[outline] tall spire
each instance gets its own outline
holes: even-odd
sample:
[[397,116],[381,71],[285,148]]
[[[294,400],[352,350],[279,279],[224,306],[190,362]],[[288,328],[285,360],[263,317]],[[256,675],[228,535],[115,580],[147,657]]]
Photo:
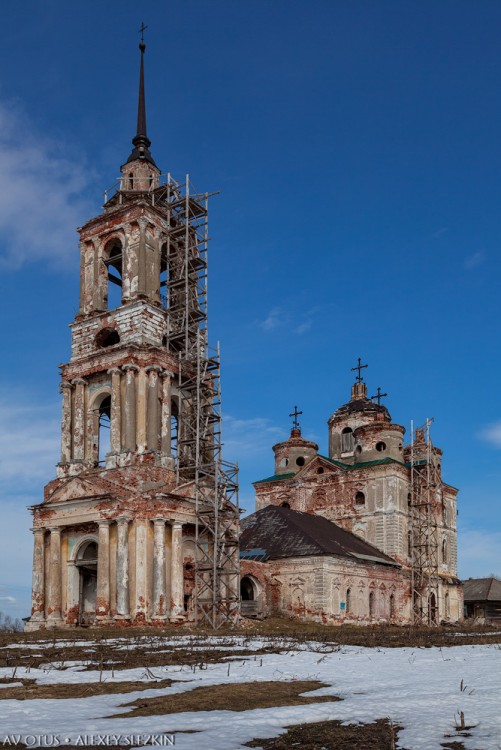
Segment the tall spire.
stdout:
[[151,143],[147,135],[146,118],[145,92],[144,79],[144,55],[146,48],[144,40],[144,31],[147,27],[142,23],[140,30],[141,36],[141,40],[139,44],[140,54],[140,66],[139,89],[138,102],[137,125],[137,130],[136,134],[132,140],[134,147],[126,163],[139,159],[148,161],[156,166],[149,150]]

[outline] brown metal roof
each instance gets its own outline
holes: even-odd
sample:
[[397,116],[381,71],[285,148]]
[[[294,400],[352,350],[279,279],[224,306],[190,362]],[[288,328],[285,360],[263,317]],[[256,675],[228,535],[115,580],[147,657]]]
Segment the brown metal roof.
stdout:
[[260,549],[266,551],[267,559],[278,559],[301,556],[322,555],[331,555],[372,561],[384,564],[399,565],[394,560],[375,547],[323,517],[278,506],[270,505],[245,518],[241,522],[242,532],[239,545],[242,550]]
[[501,601],[501,581],[493,577],[488,578],[470,579],[462,581],[465,602],[470,601]]

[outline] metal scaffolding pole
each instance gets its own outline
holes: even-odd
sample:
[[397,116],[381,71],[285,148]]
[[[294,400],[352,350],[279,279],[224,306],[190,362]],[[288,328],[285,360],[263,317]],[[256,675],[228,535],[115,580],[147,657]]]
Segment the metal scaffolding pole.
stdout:
[[411,423],[410,467],[411,471],[411,483],[409,518],[410,527],[409,531],[411,567],[412,613],[412,623],[433,625],[438,623],[439,599],[439,555],[437,510],[442,504],[442,484],[440,479],[430,434],[432,419],[427,419],[424,426],[415,430]]
[[[169,173],[165,182],[142,193],[134,192],[134,201],[139,196],[161,214],[165,231],[160,260],[160,274],[166,273],[159,286],[159,303],[165,311],[167,327],[165,345],[178,357],[179,365],[177,429],[172,435],[177,435],[175,450],[177,484],[193,484],[196,524],[195,533],[196,545],[194,602],[197,621],[206,623],[215,628],[238,618],[240,597],[238,532],[239,522],[237,466],[222,459],[220,371],[220,351],[209,347],[207,326],[208,218],[208,193],[198,194],[192,188],[188,175],[183,183],[175,181]],[[120,205],[131,198],[122,185],[106,205]]]

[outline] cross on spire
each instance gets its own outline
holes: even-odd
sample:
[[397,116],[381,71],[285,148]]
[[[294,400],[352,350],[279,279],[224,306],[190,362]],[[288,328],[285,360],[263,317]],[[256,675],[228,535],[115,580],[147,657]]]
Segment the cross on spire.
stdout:
[[378,403],[378,405],[381,405],[381,399],[388,396],[388,394],[386,393],[381,393],[381,391],[380,387],[378,387],[377,392],[377,394],[371,397],[371,401],[376,399]]
[[366,364],[362,364],[362,360],[359,356],[357,366],[353,368],[350,369],[353,371],[358,371],[357,377],[356,378],[356,382],[360,383],[363,382],[363,378],[361,375],[361,370],[368,367],[368,365]]
[[149,27],[143,23],[145,22],[142,22],[138,33],[142,34],[141,35],[141,44],[144,44],[144,31]]
[[293,417],[293,429],[300,429],[300,425],[298,420],[298,416],[303,414],[303,412],[298,410],[297,406],[294,407],[294,412],[290,414],[289,413],[289,417]]

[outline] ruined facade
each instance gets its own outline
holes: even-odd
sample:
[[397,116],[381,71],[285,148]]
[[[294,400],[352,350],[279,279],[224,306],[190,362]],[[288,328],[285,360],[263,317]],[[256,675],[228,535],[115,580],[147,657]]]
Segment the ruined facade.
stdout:
[[[360,622],[433,623],[461,620],[463,609],[461,585],[457,578],[456,517],[456,490],[441,479],[442,451],[431,444],[429,429],[416,429],[409,446],[404,445],[404,427],[393,423],[386,407],[377,400],[367,398],[367,388],[359,374],[349,400],[328,419],[329,439],[328,457],[320,455],[316,444],[303,438],[298,425],[293,428],[289,439],[274,446],[275,475],[255,483],[257,513],[243,521],[242,550],[242,611],[263,616],[274,611],[326,622],[356,621]],[[262,526],[274,522],[276,544],[272,544]],[[278,519],[264,513],[271,505],[283,510]],[[312,516],[320,516],[327,522],[321,528],[310,520]],[[349,533],[340,545],[335,543],[341,529]],[[303,531],[302,536],[289,543],[298,525]],[[372,548],[361,552],[359,544],[362,540]]]
[[143,59],[145,47],[142,41],[137,133],[130,156],[121,169],[121,181],[99,215],[80,228],[80,305],[72,327],[71,360],[61,367],[62,418],[61,455],[55,479],[45,487],[43,502],[32,509],[34,518],[33,603],[28,629],[93,624],[161,624],[166,621],[201,620],[215,626],[235,618],[238,610],[238,509],[236,505],[236,472],[222,461],[220,452],[219,359],[208,345],[206,300],[207,194],[195,194],[189,184],[163,178],[152,156],[146,130]]

